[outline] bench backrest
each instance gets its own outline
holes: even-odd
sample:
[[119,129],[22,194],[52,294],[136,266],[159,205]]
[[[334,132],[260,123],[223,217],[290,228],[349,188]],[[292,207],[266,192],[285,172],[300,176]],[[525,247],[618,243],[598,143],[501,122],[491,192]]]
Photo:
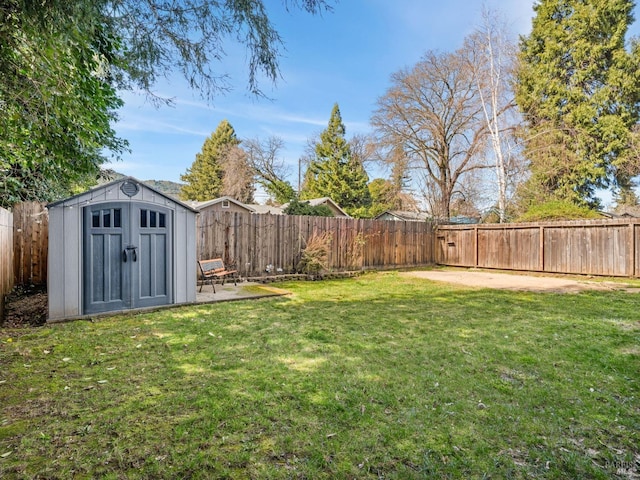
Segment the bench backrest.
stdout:
[[216,258],[218,259],[202,260],[198,261],[202,274],[206,276],[208,274],[217,273],[226,270],[223,260],[220,258]]

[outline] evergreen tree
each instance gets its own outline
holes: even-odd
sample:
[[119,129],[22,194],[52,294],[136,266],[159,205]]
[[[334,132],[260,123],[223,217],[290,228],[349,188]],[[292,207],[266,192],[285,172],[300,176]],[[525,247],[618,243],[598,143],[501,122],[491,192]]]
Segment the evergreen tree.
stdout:
[[223,188],[223,181],[224,173],[221,156],[225,154],[230,147],[236,146],[240,143],[232,126],[227,120],[223,120],[209,138],[205,140],[201,152],[197,154],[194,162],[180,178],[185,184],[182,189],[180,198],[187,200],[206,201],[220,196]]
[[402,200],[400,196],[400,191],[392,181],[380,178],[376,178],[367,185],[370,192],[371,200],[371,205],[368,211],[368,217],[374,217],[388,210],[400,210],[402,207]]
[[531,177],[520,191],[521,201],[529,205],[555,199],[597,207],[596,188],[613,187],[628,180],[633,151],[629,147],[634,141],[632,128],[640,119],[640,49],[634,41],[628,51],[625,47],[625,36],[632,21],[633,0],[541,0],[534,7],[536,13],[531,34],[521,40],[520,64],[516,88],[516,99],[527,123],[525,154],[531,163]]
[[308,199],[322,197],[329,197],[348,213],[352,214],[370,205],[370,195],[367,184],[368,176],[362,164],[353,157],[349,144],[345,137],[346,130],[342,120],[338,104],[334,104],[328,126],[320,135],[320,140],[315,146],[314,156],[305,175],[304,187],[300,195],[302,199]]

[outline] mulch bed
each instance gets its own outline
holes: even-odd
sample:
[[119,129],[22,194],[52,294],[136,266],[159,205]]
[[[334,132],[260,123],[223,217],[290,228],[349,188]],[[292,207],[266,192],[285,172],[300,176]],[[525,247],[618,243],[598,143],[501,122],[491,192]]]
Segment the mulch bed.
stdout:
[[5,298],[5,313],[4,320],[0,325],[5,328],[35,327],[44,325],[46,323],[48,306],[46,286],[32,286],[16,286]]

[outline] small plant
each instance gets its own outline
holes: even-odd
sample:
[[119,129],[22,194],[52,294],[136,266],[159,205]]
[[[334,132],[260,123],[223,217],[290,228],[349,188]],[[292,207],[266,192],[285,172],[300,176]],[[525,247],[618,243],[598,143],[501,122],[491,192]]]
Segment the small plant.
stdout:
[[346,255],[348,267],[351,269],[362,268],[363,264],[364,256],[364,247],[366,244],[366,238],[362,232],[360,232],[356,235],[348,242],[347,247]]
[[314,232],[307,241],[304,249],[301,254],[301,259],[298,265],[298,270],[303,273],[312,274],[317,274],[328,269],[328,263],[329,247],[332,240],[332,234],[329,232],[323,232],[321,235]]

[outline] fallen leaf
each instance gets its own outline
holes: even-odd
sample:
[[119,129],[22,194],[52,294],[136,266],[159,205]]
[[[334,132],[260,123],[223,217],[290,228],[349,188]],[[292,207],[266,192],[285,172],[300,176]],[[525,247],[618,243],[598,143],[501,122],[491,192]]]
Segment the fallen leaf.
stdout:
[[1,458],[5,458],[12,454],[13,452],[11,451],[7,451],[9,452],[6,452],[0,455]]
[[64,362],[69,362],[71,359],[72,358],[66,357],[61,360]]

